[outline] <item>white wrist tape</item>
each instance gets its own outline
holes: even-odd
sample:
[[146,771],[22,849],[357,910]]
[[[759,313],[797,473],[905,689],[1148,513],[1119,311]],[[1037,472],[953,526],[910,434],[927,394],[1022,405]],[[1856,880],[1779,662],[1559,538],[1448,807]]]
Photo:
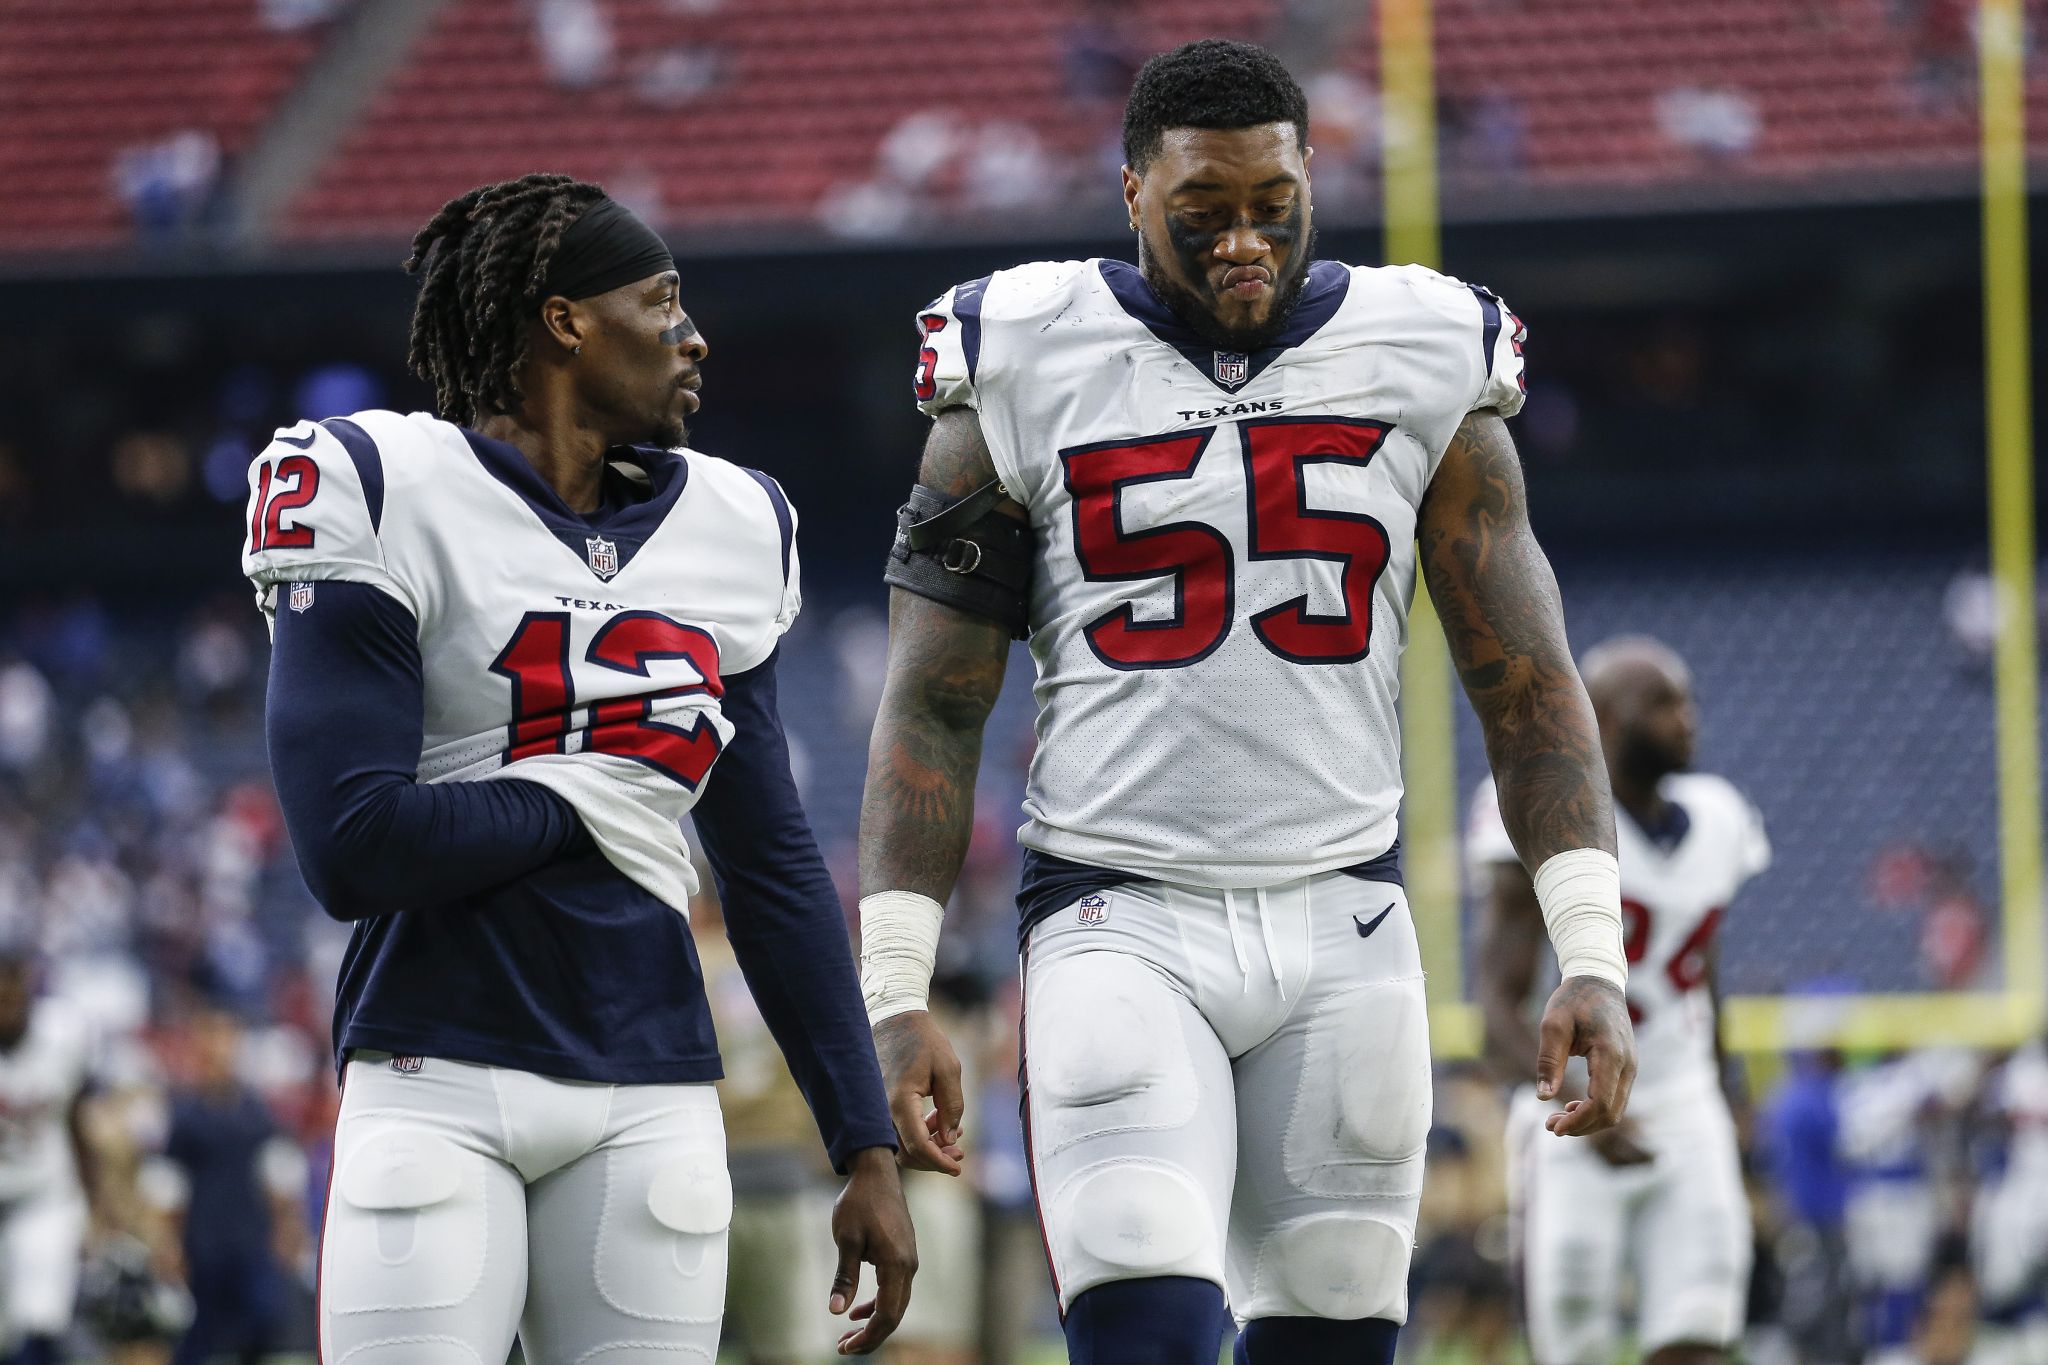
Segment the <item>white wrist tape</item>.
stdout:
[[903,891],[886,891],[863,897],[859,903],[861,926],[861,986],[871,1026],[900,1014],[928,1009],[928,992],[935,964],[943,907],[929,896]]
[[1554,855],[1543,863],[1534,876],[1535,892],[1564,977],[1595,976],[1625,988],[1627,972],[1622,933],[1618,863],[1613,855],[1594,849],[1577,849]]

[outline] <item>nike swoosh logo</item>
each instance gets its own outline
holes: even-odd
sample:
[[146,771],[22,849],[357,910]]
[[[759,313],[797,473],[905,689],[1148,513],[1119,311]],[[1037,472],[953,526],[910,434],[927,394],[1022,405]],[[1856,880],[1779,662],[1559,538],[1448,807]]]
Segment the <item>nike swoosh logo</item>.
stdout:
[[1368,922],[1362,922],[1354,915],[1354,927],[1361,938],[1370,937],[1395,906],[1391,903]]
[[314,444],[317,438],[317,431],[310,431],[303,440],[281,435],[276,438],[278,442],[302,449],[310,449]]

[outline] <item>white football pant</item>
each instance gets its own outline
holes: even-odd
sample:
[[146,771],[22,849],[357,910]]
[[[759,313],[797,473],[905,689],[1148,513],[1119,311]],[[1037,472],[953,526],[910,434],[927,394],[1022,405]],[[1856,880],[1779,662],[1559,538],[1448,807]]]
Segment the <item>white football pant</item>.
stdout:
[[1407,903],[1399,886],[1332,873],[1270,887],[1226,892],[1146,881],[1087,896],[1032,928],[1024,959],[1025,1115],[1036,1193],[1062,1311],[1086,1290],[1111,1281],[1167,1276],[1199,1277],[1223,1285],[1238,1320],[1278,1316],[1406,1320],[1407,1282],[1431,1110],[1431,1073],[1419,956]]
[[1516,1094],[1508,1124],[1509,1185],[1530,1342],[1538,1365],[1589,1365],[1614,1359],[1620,1340],[1622,1285],[1635,1285],[1635,1349],[1643,1358],[1669,1345],[1729,1346],[1739,1340],[1744,1324],[1752,1252],[1751,1227],[1734,1126],[1723,1098],[1710,1082],[1630,1103],[1629,1113],[1653,1162],[1629,1167],[1610,1166],[1583,1138],[1556,1136],[1542,1126],[1556,1106],[1538,1100],[1531,1085]]
[[24,1338],[36,1336],[61,1337],[69,1329],[74,1313],[87,1220],[86,1200],[75,1184],[66,1184],[30,1195],[0,1211],[0,1350],[19,1345]]
[[496,1067],[358,1053],[346,1069],[320,1266],[320,1354],[324,1365],[504,1365],[517,1333],[529,1361],[561,1365],[598,1359],[605,1365],[713,1365],[719,1336],[732,1201],[717,1094],[709,1084],[618,1085],[560,1080]]

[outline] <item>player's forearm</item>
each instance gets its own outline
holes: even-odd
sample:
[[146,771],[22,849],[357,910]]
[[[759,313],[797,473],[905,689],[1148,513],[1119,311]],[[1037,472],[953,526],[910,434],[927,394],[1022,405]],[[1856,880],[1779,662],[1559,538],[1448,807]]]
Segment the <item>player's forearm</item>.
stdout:
[[1460,428],[1425,501],[1419,531],[1423,569],[1465,691],[1481,722],[1504,823],[1519,854],[1532,871],[1556,853],[1589,848],[1614,853],[1615,839],[1608,780],[1591,704],[1570,656],[1556,580],[1528,524],[1519,461],[1502,421],[1492,413],[1477,413]]
[[892,594],[890,671],[872,737],[860,825],[860,885],[862,896],[890,890],[915,892],[944,904],[953,890],[970,842],[984,725],[1001,687],[1009,640],[999,627],[899,590]]
[[279,803],[307,884],[328,914],[343,921],[446,903],[498,886],[565,856],[591,851],[589,835],[568,803],[543,787],[520,781],[426,785],[414,781],[420,741],[421,689],[410,615],[368,584],[324,583],[313,612],[281,614],[273,644],[266,713],[266,734]]
[[1588,847],[1614,853],[1616,845],[1608,779],[1592,706],[1569,655],[1553,577],[1532,538],[1508,551],[1529,561],[1498,571],[1506,580],[1464,624],[1466,639],[1454,651],[1464,688],[1480,720],[1503,819],[1512,842],[1531,872],[1556,853]]

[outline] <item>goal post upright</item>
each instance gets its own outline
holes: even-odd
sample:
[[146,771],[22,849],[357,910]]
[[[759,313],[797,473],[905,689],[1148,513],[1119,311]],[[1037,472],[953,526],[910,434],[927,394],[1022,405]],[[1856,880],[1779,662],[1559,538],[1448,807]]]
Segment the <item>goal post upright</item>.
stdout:
[[2032,431],[2023,12],[2020,0],[1979,0],[1978,39],[1986,378],[1987,480],[1996,628],[1994,661],[2000,885],[2005,986],[2024,1036],[2039,1029],[2048,980],[2044,980],[2041,763],[2035,610],[2035,544]]
[[[1433,1050],[1440,1056],[1475,1056],[1480,1043],[1478,1013],[1464,998],[1460,932],[1462,909],[1459,840],[1459,802],[1452,671],[1441,626],[1422,579],[1419,560],[1401,672],[1401,727],[1404,793],[1402,816],[1403,869],[1426,974]],[[1387,263],[1439,266],[1441,258],[1431,0],[1380,0],[1377,17],[1380,58],[1383,255]]]

